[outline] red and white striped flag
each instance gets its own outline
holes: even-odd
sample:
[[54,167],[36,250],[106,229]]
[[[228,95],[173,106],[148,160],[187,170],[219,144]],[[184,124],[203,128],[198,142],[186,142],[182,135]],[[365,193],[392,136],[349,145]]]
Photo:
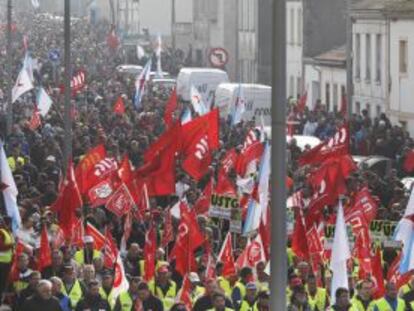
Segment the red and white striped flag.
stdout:
[[41,126],[41,120],[39,111],[37,107],[38,106],[34,106],[33,113],[29,124],[29,128],[31,131],[35,131],[37,128]]

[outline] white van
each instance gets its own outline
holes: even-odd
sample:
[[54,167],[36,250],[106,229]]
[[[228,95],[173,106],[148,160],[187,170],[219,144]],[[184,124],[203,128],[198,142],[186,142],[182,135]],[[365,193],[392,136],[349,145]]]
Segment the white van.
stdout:
[[203,98],[204,103],[210,103],[214,97],[217,86],[222,83],[229,81],[228,75],[225,71],[217,69],[207,68],[182,68],[179,73],[177,79],[177,95],[182,97],[183,100],[187,101],[191,101],[191,86],[193,85],[199,92]]
[[236,101],[236,100],[240,93],[239,87],[242,87],[241,93],[245,102],[245,110],[242,119],[246,121],[252,120],[255,116],[256,125],[261,126],[262,124],[262,119],[265,126],[271,126],[271,102],[272,90],[270,86],[255,84],[222,83],[217,88],[215,95],[215,105],[219,108],[221,116],[225,118],[231,113],[232,108]]

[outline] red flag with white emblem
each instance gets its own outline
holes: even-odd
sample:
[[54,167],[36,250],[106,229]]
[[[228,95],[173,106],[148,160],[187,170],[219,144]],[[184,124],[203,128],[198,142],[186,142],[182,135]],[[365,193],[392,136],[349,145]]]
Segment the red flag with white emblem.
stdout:
[[152,225],[146,234],[146,239],[144,249],[145,271],[144,279],[149,282],[155,275],[155,255],[157,247],[157,243],[156,239],[157,237],[156,233],[155,226]]
[[233,256],[232,237],[230,232],[228,232],[226,237],[223,243],[222,248],[218,256],[217,261],[223,263],[223,270],[222,274],[224,277],[229,276],[236,274],[235,264]]

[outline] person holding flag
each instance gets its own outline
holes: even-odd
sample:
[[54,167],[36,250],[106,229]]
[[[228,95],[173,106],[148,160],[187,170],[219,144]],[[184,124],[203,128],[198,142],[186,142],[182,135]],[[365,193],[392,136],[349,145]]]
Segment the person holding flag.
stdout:
[[77,251],[74,256],[75,261],[80,265],[88,264],[92,264],[94,259],[100,257],[101,257],[101,255],[100,251],[96,250],[94,247],[94,239],[91,235],[87,235],[83,237],[83,241],[85,245],[85,247]]
[[140,303],[139,298],[138,291],[139,285],[142,280],[140,277],[132,277],[129,281],[129,288],[127,291],[121,292],[116,301],[115,308],[114,306],[113,311],[134,311],[136,305]]
[[148,285],[151,292],[162,301],[165,309],[169,310],[175,302],[176,297],[178,293],[177,285],[175,281],[171,280],[171,274],[168,265],[163,265],[157,269],[156,275],[154,279],[148,282]]

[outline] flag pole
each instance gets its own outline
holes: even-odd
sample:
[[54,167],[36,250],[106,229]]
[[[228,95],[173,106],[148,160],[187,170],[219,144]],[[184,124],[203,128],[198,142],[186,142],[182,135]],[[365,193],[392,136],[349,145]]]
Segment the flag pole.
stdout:
[[286,229],[286,187],[285,183],[286,171],[286,60],[286,27],[285,12],[286,0],[273,0],[273,24],[272,45],[273,49],[272,58],[273,63],[272,68],[272,105],[271,109],[272,123],[272,133],[271,164],[272,168],[271,172],[271,257],[270,302],[271,310],[286,310],[286,304],[287,264],[286,253],[287,238]]
[[6,70],[8,74],[8,78],[7,97],[8,98],[7,105],[7,115],[6,124],[7,134],[10,135],[11,133],[13,120],[12,97],[12,89],[13,85],[12,78],[13,73],[12,72],[12,55],[11,57],[12,51],[11,43],[12,37],[11,39],[12,15],[12,0],[8,0],[7,3],[7,45],[6,47],[7,53]]
[[70,0],[65,0],[64,15],[64,51],[65,49],[64,58],[65,71],[64,82],[64,163],[65,173],[70,158],[72,154],[72,131],[71,108],[71,88],[70,84],[71,76],[71,66],[70,43],[71,42],[70,35]]

